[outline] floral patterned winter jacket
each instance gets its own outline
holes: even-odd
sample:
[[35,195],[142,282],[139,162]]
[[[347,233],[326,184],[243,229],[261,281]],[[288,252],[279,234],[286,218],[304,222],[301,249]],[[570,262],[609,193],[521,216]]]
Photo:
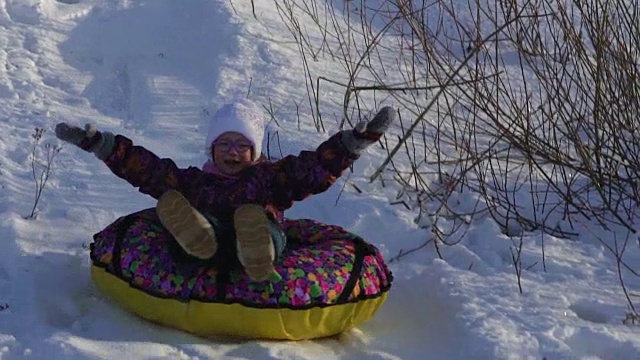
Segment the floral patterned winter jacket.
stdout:
[[267,161],[259,162],[242,171],[237,178],[230,178],[205,172],[196,167],[180,168],[169,158],[160,158],[152,152],[141,146],[135,146],[129,138],[116,134],[114,150],[104,161],[113,173],[138,188],[140,192],[147,194],[157,199],[168,189],[175,189],[181,192],[195,208],[223,221],[230,221],[236,208],[240,205],[250,203],[262,205],[276,222],[282,225],[284,218],[283,211],[291,207],[294,201],[299,201],[313,194],[317,194],[327,190],[358,157],[347,150],[342,144],[340,132],[323,142],[315,151],[303,151],[297,156],[290,155],[280,160],[273,162]]

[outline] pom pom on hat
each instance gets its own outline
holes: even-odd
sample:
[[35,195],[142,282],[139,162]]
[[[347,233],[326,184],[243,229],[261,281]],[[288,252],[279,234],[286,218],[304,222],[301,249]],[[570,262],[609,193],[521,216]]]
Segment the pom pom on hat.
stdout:
[[253,161],[255,161],[261,156],[264,133],[264,114],[261,108],[256,104],[246,99],[242,99],[228,103],[219,108],[213,116],[210,116],[210,121],[206,144],[207,148],[211,147],[212,143],[221,135],[227,132],[236,132],[241,134],[253,143]]

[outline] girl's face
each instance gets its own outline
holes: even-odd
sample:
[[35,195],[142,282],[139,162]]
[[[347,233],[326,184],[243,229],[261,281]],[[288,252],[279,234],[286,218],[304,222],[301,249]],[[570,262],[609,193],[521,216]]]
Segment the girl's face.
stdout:
[[219,136],[212,144],[212,156],[215,165],[220,172],[226,175],[236,175],[253,164],[252,158],[253,146],[251,142],[246,137],[239,133],[235,132],[226,132]]

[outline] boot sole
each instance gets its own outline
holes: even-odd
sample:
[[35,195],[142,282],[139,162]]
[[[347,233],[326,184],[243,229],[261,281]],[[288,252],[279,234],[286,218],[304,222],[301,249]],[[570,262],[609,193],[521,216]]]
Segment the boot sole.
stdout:
[[274,257],[274,248],[269,228],[269,220],[263,207],[257,205],[249,204],[239,207],[234,214],[234,223],[236,234],[238,257],[248,275],[254,281],[262,281],[267,279],[275,270],[273,263]]
[[162,195],[158,200],[156,211],[160,220],[163,225],[173,236],[179,244],[188,254],[201,259],[207,259],[212,257],[217,251],[217,242],[214,231],[212,226],[206,218],[192,206],[186,198],[176,190],[169,190]]

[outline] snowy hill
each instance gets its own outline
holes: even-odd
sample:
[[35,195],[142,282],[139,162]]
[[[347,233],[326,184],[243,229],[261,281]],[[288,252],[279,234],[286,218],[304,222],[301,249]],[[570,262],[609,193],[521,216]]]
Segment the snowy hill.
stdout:
[[[440,260],[431,245],[395,260],[396,255],[423,244],[429,234],[414,223],[415,212],[390,203],[398,190],[380,187],[366,180],[387,154],[375,146],[359,160],[353,170],[327,192],[301,202],[285,214],[292,218],[311,218],[345,227],[381,247],[396,277],[387,302],[373,320],[341,336],[317,341],[285,342],[203,339],[152,324],[122,310],[97,291],[90,278],[88,248],[92,235],[120,216],[154,205],[155,201],[114,176],[93,156],[56,140],[52,133],[56,123],[63,121],[78,125],[91,121],[99,129],[124,134],[161,156],[173,158],[180,166],[201,165],[206,159],[204,113],[234,97],[247,96],[271,109],[275,120],[268,124],[275,156],[313,148],[340,127],[340,94],[326,94],[325,134],[316,130],[307,105],[305,75],[296,45],[287,39],[288,33],[269,0],[255,0],[255,18],[249,2],[214,0],[57,0],[0,0],[0,120],[0,359],[146,359],[159,358],[204,359],[225,358],[254,359],[640,359],[639,328],[621,323],[628,311],[612,254],[587,232],[572,240],[528,232],[522,255],[527,265],[539,262],[542,240],[545,244],[547,271],[532,265],[523,276],[524,295],[519,293],[511,257],[512,242],[490,218],[473,224],[459,245],[443,249],[444,260]],[[46,130],[34,152],[40,161],[46,158],[46,143],[62,147],[56,156],[34,218],[26,219],[33,206],[41,165],[31,171],[35,128]],[[313,67],[335,75],[333,60],[319,58]],[[640,250],[635,242],[626,250],[630,259],[640,260]]]

